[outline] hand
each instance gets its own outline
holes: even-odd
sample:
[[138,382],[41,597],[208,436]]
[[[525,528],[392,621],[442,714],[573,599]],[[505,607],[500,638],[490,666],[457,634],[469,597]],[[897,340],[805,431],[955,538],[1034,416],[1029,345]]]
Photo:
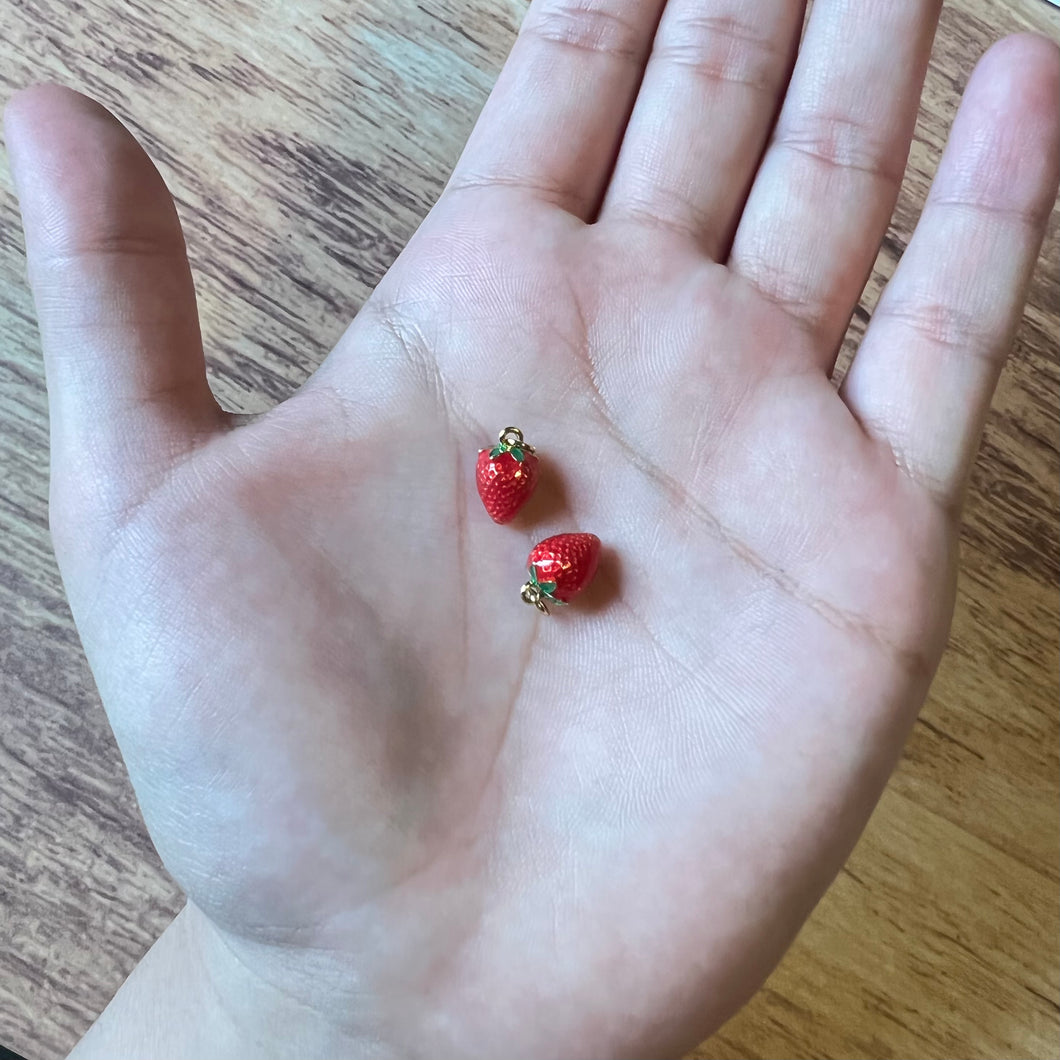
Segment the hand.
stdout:
[[[249,421],[218,409],[207,383],[179,222],[160,178],[128,134],[96,104],[56,87],[30,90],[9,106],[8,125],[47,366],[53,433],[52,522],[57,553],[83,642],[155,843],[190,902],[178,922],[181,974],[205,978],[220,1014],[197,1020],[159,1004],[142,1039],[129,1029],[140,1009],[120,997],[80,1054],[195,1050],[311,1055],[647,1057],[682,1051],[716,1027],[760,985],[850,850],[888,777],[947,640],[962,489],[1057,187],[1059,64],[1054,47],[1031,36],[1001,42],[975,72],[920,224],[839,393],[829,380],[835,356],[895,203],[939,4],[925,0],[858,5],[818,0],[790,83],[800,4],[670,0],[650,52],[661,0],[539,0],[443,196],[332,354],[294,398]],[[567,505],[499,529],[483,513],[472,482],[475,453],[507,423],[518,424],[562,479]],[[561,528],[596,532],[608,553],[585,604],[545,618],[518,601],[528,545]]]

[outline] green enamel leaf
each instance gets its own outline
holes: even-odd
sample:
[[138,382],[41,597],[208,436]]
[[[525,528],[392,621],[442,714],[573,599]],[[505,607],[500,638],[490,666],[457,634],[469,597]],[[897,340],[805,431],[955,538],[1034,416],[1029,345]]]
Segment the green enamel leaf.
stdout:
[[535,565],[531,565],[529,568],[529,579],[531,584],[535,586],[539,586],[537,570]]
[[516,461],[522,463],[524,460],[524,451],[516,447],[512,447],[509,451]]
[[489,454],[491,459],[495,459],[507,450],[501,445],[497,445],[491,449]]
[[541,591],[546,594],[550,594],[555,591],[557,584],[556,582],[538,582],[538,586]]

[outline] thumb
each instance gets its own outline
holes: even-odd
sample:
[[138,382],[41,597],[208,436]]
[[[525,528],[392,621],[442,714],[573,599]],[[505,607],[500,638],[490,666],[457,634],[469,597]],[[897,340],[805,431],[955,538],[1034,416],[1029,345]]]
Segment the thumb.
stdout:
[[38,313],[48,387],[52,445],[53,494],[81,493],[111,513],[135,503],[181,454],[224,425],[226,416],[214,401],[207,382],[193,286],[176,209],[161,177],[130,133],[104,108],[76,92],[54,86],[40,86],[18,93],[5,109],[5,135],[24,223],[30,280]]

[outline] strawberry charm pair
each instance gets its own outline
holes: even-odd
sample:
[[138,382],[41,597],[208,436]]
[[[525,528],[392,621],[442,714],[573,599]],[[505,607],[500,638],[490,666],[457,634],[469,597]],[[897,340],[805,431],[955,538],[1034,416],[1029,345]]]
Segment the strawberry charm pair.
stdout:
[[[585,533],[560,533],[535,544],[527,559],[528,579],[519,592],[523,601],[548,615],[550,605],[566,605],[591,582],[598,565],[601,542],[597,535]],[[503,524],[512,520],[530,498],[538,481],[538,460],[534,448],[525,442],[521,429],[507,426],[501,431],[496,445],[479,451],[476,469],[477,489],[486,510],[495,523]]]

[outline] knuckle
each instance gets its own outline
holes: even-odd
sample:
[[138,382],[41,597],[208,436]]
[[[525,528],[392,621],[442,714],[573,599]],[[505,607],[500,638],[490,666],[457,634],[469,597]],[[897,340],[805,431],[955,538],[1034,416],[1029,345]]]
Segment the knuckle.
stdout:
[[896,189],[904,178],[905,154],[895,149],[885,124],[873,120],[870,116],[822,111],[811,111],[783,121],[778,129],[775,144],[782,149],[802,155],[816,165],[831,170],[862,172]]
[[756,89],[767,90],[779,80],[786,63],[786,54],[773,38],[766,35],[751,22],[729,15],[710,15],[682,13],[662,25],[655,51],[656,57],[662,62],[687,68],[697,76],[710,82],[743,84]]
[[524,27],[523,33],[551,45],[633,61],[639,59],[646,46],[645,35],[639,26],[622,13],[622,5],[616,2],[602,3],[598,0],[576,0],[572,2],[546,4],[536,15],[532,15]]
[[[940,194],[931,196],[927,205],[934,210],[945,209],[965,214],[975,223],[987,226],[999,226],[1030,229],[1033,233],[1045,227],[1052,213],[1053,199],[1028,202],[1013,201],[1005,188],[996,185],[994,188],[962,196]],[[992,177],[988,175],[981,179],[987,184]]]
[[692,198],[677,188],[660,183],[651,187],[648,193],[629,194],[621,205],[622,215],[631,222],[647,229],[652,229],[684,239],[696,238],[707,229],[709,221]]
[[980,353],[993,359],[993,351],[997,344],[991,330],[986,324],[980,314],[951,302],[919,298],[892,300],[880,309],[877,315],[907,330],[918,340],[933,348],[973,355]]
[[780,253],[774,245],[747,250],[741,255],[739,269],[742,274],[750,278],[756,290],[800,325],[807,335],[815,339],[827,330],[829,320],[833,320],[836,310],[842,311],[841,304],[827,297],[822,287],[820,276],[800,263],[795,256]]

